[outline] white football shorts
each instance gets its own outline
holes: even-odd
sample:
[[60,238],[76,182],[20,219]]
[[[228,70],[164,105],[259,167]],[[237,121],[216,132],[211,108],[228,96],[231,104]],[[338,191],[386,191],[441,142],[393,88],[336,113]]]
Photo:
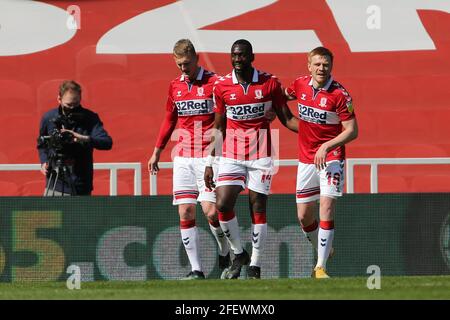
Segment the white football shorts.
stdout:
[[268,195],[270,192],[273,170],[273,161],[271,157],[267,157],[253,160],[239,160],[222,157],[220,159],[217,178],[216,187],[230,185],[238,185],[245,189],[246,187],[250,190],[263,194]]
[[[201,158],[175,157],[173,163],[173,205],[186,204],[190,203],[195,204],[198,202],[207,201],[215,203],[216,202],[216,198],[214,190],[208,190],[205,185],[204,180],[204,174],[206,161],[207,157]],[[214,162],[213,166],[214,178],[216,178],[218,164]]]
[[325,196],[333,198],[342,196],[342,191],[344,184],[344,168],[345,160],[333,160],[328,162],[326,168],[319,171],[316,168],[314,164],[306,164],[299,162],[298,166],[296,190],[296,203],[306,203],[320,199],[320,196]]

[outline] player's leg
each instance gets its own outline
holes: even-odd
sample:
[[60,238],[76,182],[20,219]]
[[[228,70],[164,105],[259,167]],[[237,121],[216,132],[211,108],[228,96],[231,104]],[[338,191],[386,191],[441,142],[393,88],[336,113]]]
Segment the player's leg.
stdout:
[[204,278],[200,258],[199,235],[195,220],[195,214],[198,192],[192,165],[192,159],[188,158],[174,157],[173,182],[173,204],[178,206],[178,210],[180,221],[180,228],[181,238],[191,266],[191,271],[185,279],[200,279]]
[[239,225],[234,212],[235,203],[240,192],[245,188],[245,184],[247,177],[247,172],[246,168],[241,161],[222,157],[220,161],[216,186],[216,207],[220,224],[229,242],[231,249],[235,255],[231,266],[226,276],[227,279],[237,279],[240,275],[241,267],[248,264],[250,259],[248,254],[243,247],[240,237]]
[[239,277],[243,265],[247,265],[250,260],[249,256],[245,249],[243,248],[240,236],[239,224],[234,212],[234,208],[236,200],[243,187],[236,185],[224,185],[216,188],[216,193],[217,199],[216,206],[221,227],[225,234],[229,242],[230,247],[234,254],[234,258],[231,266],[223,277],[227,279],[235,279]]
[[267,199],[267,195],[256,192],[252,190],[249,190],[249,204],[252,224],[251,229],[252,248],[251,261],[248,270],[248,277],[250,278],[259,279],[261,272],[261,260],[265,247],[267,236],[267,221],[266,217]]
[[[230,266],[230,258],[228,241],[220,225],[215,205],[216,199],[216,195],[214,190],[208,190],[205,185],[204,180],[205,158],[197,158],[196,171],[196,176],[198,189],[200,192],[198,199],[197,199],[201,204],[203,212],[208,221],[210,229],[218,245],[219,257],[219,269],[222,271]],[[212,166],[215,174],[217,174],[217,166],[216,164]],[[216,180],[216,177],[213,179]]]
[[319,240],[318,253],[318,257],[317,261],[316,268],[320,267],[326,269],[326,263],[332,249],[332,245],[334,237],[334,211],[336,200],[333,198],[326,196],[321,196],[320,201],[320,225],[318,234]]
[[241,254],[243,252],[243,248],[240,237],[239,226],[234,210],[235,203],[239,194],[243,188],[236,185],[225,185],[223,186],[218,186],[216,189],[216,210],[218,214],[218,218],[220,225],[228,240],[230,246],[232,250],[235,255]]
[[241,241],[238,222],[234,211],[235,203],[240,192],[245,188],[246,176],[246,169],[237,160],[221,157],[218,170],[218,176],[216,186],[216,208],[220,225],[226,236],[230,245],[231,249],[236,256],[244,252]]
[[191,271],[185,279],[203,279],[204,277],[200,257],[199,237],[199,233],[195,221],[195,214],[196,204],[180,204],[178,207],[179,211],[180,221],[180,229],[182,241],[186,251],[189,261],[191,265]]
[[317,201],[320,197],[320,183],[318,174],[313,164],[305,164],[299,162],[297,174],[296,196],[297,210],[297,216],[303,232],[306,237],[311,243],[316,251],[318,248],[318,227],[319,223],[316,219]]
[[220,225],[216,209],[214,202],[202,201],[201,203],[202,209],[208,221],[210,230],[214,237],[218,246],[219,258],[219,268],[222,272],[230,266],[231,259],[230,258],[230,247],[227,238]]
[[304,203],[297,203],[297,216],[303,233],[308,240],[313,246],[314,250],[318,250],[318,239],[319,223],[316,218],[317,204],[317,200]]
[[344,184],[344,161],[339,161],[335,160],[327,163],[327,167],[320,171],[320,187],[321,191],[320,204],[319,244],[318,249],[318,257],[315,270],[324,270],[324,278],[328,277],[325,272],[326,268],[326,264],[332,250],[332,246],[334,237],[334,211],[337,197],[342,196],[342,188]]
[[250,265],[247,274],[249,278],[260,278],[261,270],[261,260],[265,247],[267,236],[267,221],[266,217],[267,207],[267,201],[271,186],[273,167],[273,162],[271,158],[267,157],[247,162],[249,169],[249,179],[248,183],[249,193],[249,202],[252,225],[252,252]]

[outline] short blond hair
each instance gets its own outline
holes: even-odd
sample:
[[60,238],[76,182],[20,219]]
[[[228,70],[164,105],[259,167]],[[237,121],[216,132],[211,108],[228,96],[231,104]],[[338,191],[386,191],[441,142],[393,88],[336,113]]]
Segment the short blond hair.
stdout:
[[315,48],[309,52],[308,57],[308,61],[311,62],[311,58],[316,55],[323,56],[327,56],[330,58],[330,62],[333,63],[333,56],[332,51],[324,47],[317,47]]
[[173,51],[174,56],[182,57],[190,55],[197,56],[196,51],[194,46],[190,40],[188,39],[181,39],[176,42],[174,46]]

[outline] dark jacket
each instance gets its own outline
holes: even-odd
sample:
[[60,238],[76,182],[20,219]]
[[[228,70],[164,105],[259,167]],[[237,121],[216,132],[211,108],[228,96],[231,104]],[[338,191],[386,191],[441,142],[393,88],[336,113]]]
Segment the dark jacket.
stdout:
[[56,160],[61,158],[67,166],[72,168],[70,176],[71,181],[65,181],[63,189],[62,179],[58,179],[55,189],[57,191],[70,193],[70,185],[73,184],[77,195],[85,195],[90,194],[93,189],[93,149],[108,150],[112,149],[112,139],[105,130],[102,122],[97,114],[81,106],[74,110],[69,118],[64,116],[60,106],[51,110],[44,114],[41,120],[39,133],[39,137],[44,137],[55,136],[56,129],[61,129],[62,125],[66,128],[81,134],[90,136],[90,142],[86,143],[81,143],[67,142],[62,138],[53,139],[46,138],[44,143],[43,138],[38,138],[38,150],[41,163],[49,163],[50,166],[47,178],[47,184],[52,169],[56,167]]

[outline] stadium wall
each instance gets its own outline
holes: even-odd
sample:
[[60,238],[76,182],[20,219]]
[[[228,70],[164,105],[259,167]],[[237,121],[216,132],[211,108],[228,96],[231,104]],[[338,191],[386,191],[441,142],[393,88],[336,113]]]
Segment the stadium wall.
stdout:
[[[79,265],[83,281],[104,280],[178,279],[190,271],[187,259],[180,240],[177,214],[169,196],[145,197],[114,197],[80,197],[58,198],[26,197],[3,197],[0,203],[0,281],[44,281],[65,280],[69,276],[66,272],[69,265]],[[429,275],[450,274],[450,194],[367,194],[363,195],[346,195],[338,202],[335,222],[336,228],[334,245],[337,252],[328,265],[330,274],[334,276],[365,276],[369,265],[378,265],[382,275]],[[308,277],[314,262],[313,250],[301,232],[296,219],[294,196],[277,194],[270,196],[268,214],[269,234],[262,269],[262,278]],[[219,277],[216,246],[205,219],[199,215],[196,222],[200,229],[201,249],[205,273],[209,279]],[[241,225],[242,239],[251,250],[250,221],[246,196],[241,196],[236,206],[236,211]]]

